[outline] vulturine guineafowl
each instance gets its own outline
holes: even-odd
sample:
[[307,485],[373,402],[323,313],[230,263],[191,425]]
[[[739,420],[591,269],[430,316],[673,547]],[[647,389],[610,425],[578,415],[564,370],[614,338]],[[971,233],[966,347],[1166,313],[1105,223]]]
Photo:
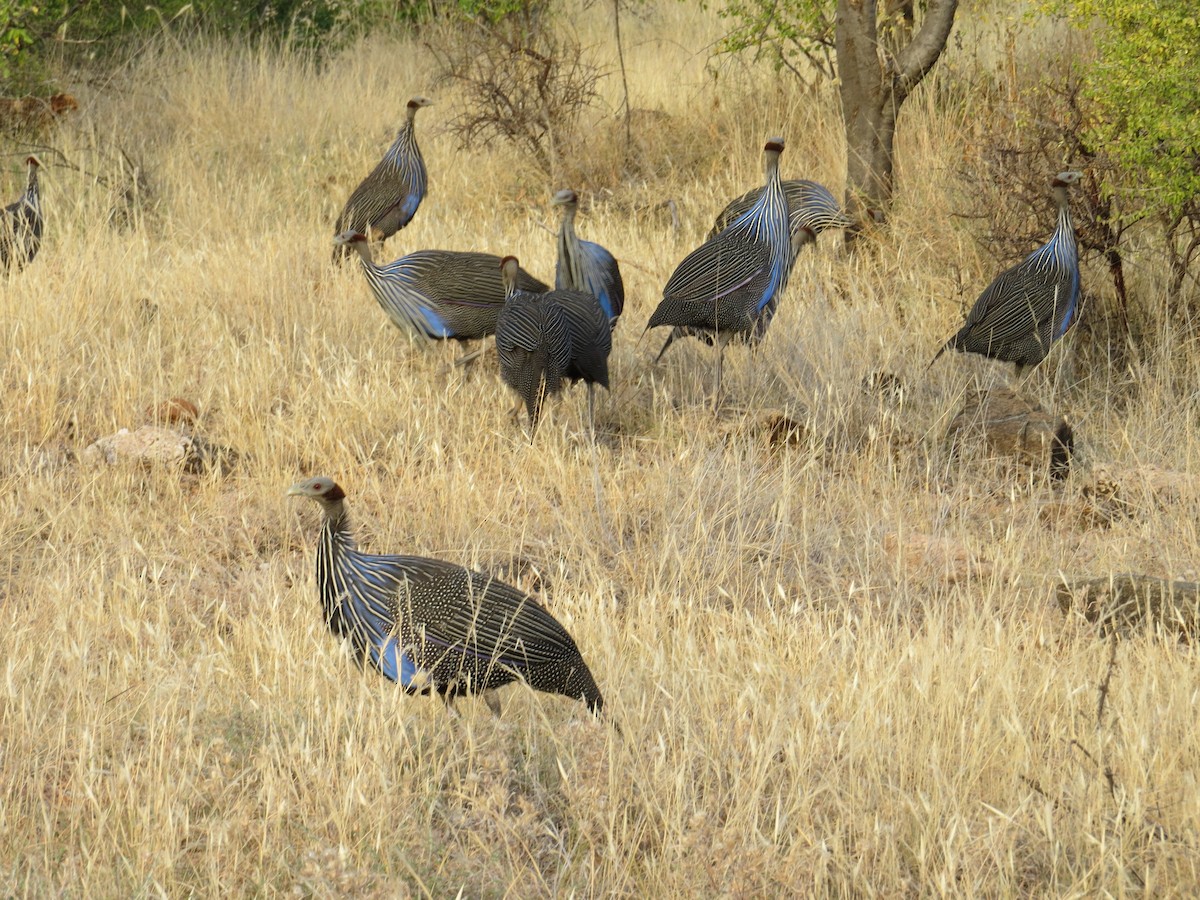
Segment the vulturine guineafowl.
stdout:
[[597,243],[582,240],[576,236],[574,222],[578,207],[578,198],[575,190],[566,189],[556,192],[551,203],[562,208],[563,215],[558,236],[558,250],[555,279],[555,289],[577,291],[594,296],[599,301],[614,328],[624,306],[624,285],[617,261],[609,251]]
[[546,303],[556,306],[561,310],[568,333],[571,349],[568,363],[561,375],[570,381],[582,381],[587,385],[589,431],[594,435],[595,423],[595,405],[594,394],[596,385],[609,389],[609,373],[608,360],[612,346],[611,319],[599,300],[590,293],[571,290],[554,290],[543,295]]
[[[807,229],[816,235],[829,228],[850,228],[854,223],[830,191],[818,182],[801,179],[781,180],[789,211],[789,230],[792,235],[802,229]],[[709,239],[722,231],[754,205],[762,194],[763,188],[758,186],[728,203],[718,215],[708,235]]]
[[[854,223],[829,190],[815,181],[794,179],[781,181],[788,206],[791,251],[789,261],[789,273],[803,247],[814,243],[821,232],[829,228],[848,228]],[[758,187],[731,201],[718,215],[708,237],[713,238],[752,207],[762,195],[764,188]],[[740,336],[754,348],[764,336],[776,309],[778,293],[756,319],[754,327]],[[695,337],[711,345],[713,341],[711,332],[681,326],[673,329],[656,357],[656,363],[674,342],[683,337]]]
[[1048,242],[1017,264],[998,275],[979,296],[960,330],[947,341],[930,362],[930,367],[948,349],[980,354],[993,359],[1015,363],[1018,377],[1024,368],[1036,365],[1044,359],[1053,343],[1064,335],[1073,321],[1080,293],[1080,275],[1078,250],[1068,202],[1068,189],[1083,176],[1079,171],[1066,171],[1058,174],[1050,183],[1058,208],[1056,227]]
[[[432,104],[431,100],[418,96],[407,101],[406,121],[382,159],[352,193],[335,224],[335,235],[348,231],[362,232],[373,242],[382,242],[407,225],[415,214],[427,191],[427,171],[414,134],[415,115],[418,110]],[[344,245],[336,245],[334,252],[335,263],[349,255]]]
[[560,306],[547,300],[547,294],[536,294],[520,289],[517,278],[519,270],[517,258],[509,256],[500,265],[507,298],[496,323],[495,339],[502,380],[516,391],[525,403],[530,420],[530,441],[534,439],[545,398],[562,390],[562,381],[572,360],[571,336],[566,316]]
[[39,161],[33,155],[25,159],[28,167],[26,188],[18,199],[4,208],[0,217],[0,269],[8,268],[19,270],[34,259],[39,250],[44,226],[38,180]]
[[[369,243],[363,233],[347,232],[334,238],[338,243],[359,253],[362,268],[376,300],[396,326],[411,333],[434,340],[455,339],[462,341],[481,339],[495,332],[497,319],[505,301],[505,292],[500,273],[500,257],[485,253],[436,250],[416,251],[384,265],[374,264]],[[517,285],[522,290],[540,294],[550,289],[546,284],[519,269],[517,273]]]
[[647,324],[647,329],[667,325],[710,332],[717,351],[713,406],[719,404],[723,350],[732,337],[752,331],[765,310],[771,310],[787,284],[792,253],[787,204],[778,173],[779,159],[785,145],[782,138],[771,138],[764,147],[765,186],[758,200],[726,227],[687,256],[676,269],[663,290],[663,298]]
[[294,484],[287,493],[315,500],[324,512],[316,554],[317,587],[324,619],[334,634],[349,641],[361,666],[374,668],[412,693],[438,692],[448,702],[456,696],[489,691],[520,679],[536,690],[582,700],[597,717],[603,708],[603,697],[573,638],[555,618],[531,596],[486,575],[449,562],[416,556],[367,554],[358,549],[349,526],[343,490],[331,478],[315,477]]

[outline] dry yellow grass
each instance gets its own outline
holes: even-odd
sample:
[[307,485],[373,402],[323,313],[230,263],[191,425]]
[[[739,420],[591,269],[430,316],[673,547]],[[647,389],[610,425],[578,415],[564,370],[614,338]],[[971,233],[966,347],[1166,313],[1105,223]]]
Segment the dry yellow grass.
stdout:
[[[1161,635],[1122,641],[1111,673],[1109,644],[1053,606],[1056,579],[1128,571],[1194,579],[1199,546],[1195,502],[1140,507],[1102,531],[1040,514],[1049,502],[1079,499],[1078,478],[1057,489],[979,460],[948,459],[939,440],[969,378],[1005,378],[999,367],[953,355],[925,375],[925,363],[996,268],[952,212],[971,111],[931,82],[905,111],[895,228],[854,258],[828,237],[803,259],[761,354],[728,353],[726,409],[716,418],[707,408],[711,352],[684,345],[651,367],[662,334],[638,335],[667,277],[725,200],[759,180],[761,138],[779,130],[789,137],[784,173],[842,185],[836,98],[827,90],[806,96],[754,66],[706,76],[704,50],[719,26],[690,5],[666,4],[626,24],[634,105],[668,113],[660,169],[585,210],[579,230],[623,259],[630,300],[613,349],[614,390],[599,402],[599,446],[584,439],[581,391],[556,401],[532,448],[508,413],[512,402],[487,365],[446,374],[451,348],[413,344],[385,321],[358,271],[329,269],[330,223],[346,194],[387,144],[411,93],[440,99],[417,120],[433,189],[411,226],[388,244],[390,254],[430,246],[514,253],[543,278],[552,272],[550,189],[506,150],[459,152],[440,127],[452,110],[418,44],[365,40],[324,68],[262,52],[201,48],[148,54],[112,92],[81,97],[81,116],[57,137],[70,158],[115,179],[114,144],[145,166],[148,205],[125,230],[102,225],[117,193],[44,157],[48,236],[37,262],[2,285],[0,375],[0,895],[589,896],[1194,895],[1199,889],[1195,654]],[[320,621],[312,572],[316,510],[283,499],[292,480],[319,472],[340,478],[369,549],[412,552],[541,576],[550,606],[574,633],[625,735],[590,720],[580,704],[509,687],[499,721],[478,701],[459,702],[460,718],[356,669]],[[1196,458],[1195,369],[1164,375],[1071,371],[1071,337],[1025,387],[1076,423],[1083,463],[1192,469]],[[198,404],[203,434],[243,454],[231,476],[187,476],[168,468],[85,468],[72,461],[84,446],[176,395]],[[898,406],[861,391],[863,378],[883,369],[907,385]],[[787,446],[769,443],[764,411],[783,411],[803,432]],[[596,145],[575,172],[606,171],[611,151]],[[581,26],[607,55],[603,9]],[[677,235],[654,204],[675,198],[683,218]],[[975,46],[954,50],[947,66],[979,65]],[[7,165],[6,197],[24,175]],[[1100,720],[1097,686],[1111,674]]]

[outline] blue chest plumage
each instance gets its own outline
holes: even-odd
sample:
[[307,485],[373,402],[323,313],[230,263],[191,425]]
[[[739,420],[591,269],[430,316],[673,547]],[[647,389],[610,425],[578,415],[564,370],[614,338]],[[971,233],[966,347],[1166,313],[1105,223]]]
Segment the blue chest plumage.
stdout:
[[754,304],[754,313],[759,316],[767,307],[772,307],[786,285],[790,259],[790,239],[787,203],[782,191],[768,186],[753,206],[734,220],[725,231],[731,234],[744,233],[756,240],[766,243],[770,248],[768,282],[760,297],[756,298]]

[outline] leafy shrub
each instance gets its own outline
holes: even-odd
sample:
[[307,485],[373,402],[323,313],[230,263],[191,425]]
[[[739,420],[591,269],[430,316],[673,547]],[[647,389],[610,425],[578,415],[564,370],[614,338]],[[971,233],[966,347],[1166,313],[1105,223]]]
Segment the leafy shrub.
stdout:
[[1064,12],[1075,25],[1094,34],[1099,56],[1084,74],[1084,94],[1091,113],[1084,138],[1093,146],[1103,147],[1121,171],[1120,181],[1109,186],[1132,197],[1139,216],[1155,220],[1163,230],[1164,245],[1171,276],[1169,293],[1177,312],[1183,304],[1185,288],[1194,294],[1200,285],[1191,269],[1200,252],[1200,19],[1194,0],[1049,0],[1051,8]]
[[718,13],[721,17],[730,21],[733,27],[718,44],[718,51],[725,53],[735,53],[747,50],[766,55],[782,68],[787,69],[803,81],[808,81],[814,71],[818,77],[832,80],[835,76],[835,3],[830,0],[792,0],[782,3],[777,0],[730,0]]
[[156,4],[127,4],[121,0],[96,0],[86,3],[57,0],[42,3],[25,0],[0,0],[0,90],[11,94],[35,88],[45,77],[46,61],[53,55],[76,56],[70,63],[119,55],[142,36],[163,27],[203,29],[214,33],[273,40],[328,51],[340,47],[349,36],[383,23],[416,20],[429,15],[428,0],[402,0],[398,4],[387,0],[161,0]]
[[1149,203],[1169,214],[1177,214],[1200,194],[1200,18],[1194,0],[1062,0],[1059,4],[1079,27],[1101,26],[1094,30],[1099,56],[1085,74],[1085,91],[1096,112],[1090,128],[1094,143],[1107,146],[1124,168],[1141,173]]

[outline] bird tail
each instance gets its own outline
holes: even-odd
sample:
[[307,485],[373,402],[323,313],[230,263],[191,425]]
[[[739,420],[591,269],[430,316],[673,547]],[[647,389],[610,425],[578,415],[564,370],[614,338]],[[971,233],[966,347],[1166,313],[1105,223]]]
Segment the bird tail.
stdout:
[[598,718],[602,717],[604,703],[602,695],[589,669],[581,660],[571,673],[561,693],[565,695],[583,700],[593,714]]
[[594,717],[598,720],[607,722],[620,736],[624,737],[624,732],[616,718],[611,711],[605,712],[603,698],[589,670],[583,666],[578,678],[572,678],[572,686],[563,693],[583,700]]
[[945,352],[945,351],[953,346],[953,337],[943,345],[938,351],[927,366],[926,372],[928,372],[937,361]]
[[654,363],[658,363],[671,345],[680,337],[684,336],[685,332],[676,325],[671,331],[659,352],[655,358]]

